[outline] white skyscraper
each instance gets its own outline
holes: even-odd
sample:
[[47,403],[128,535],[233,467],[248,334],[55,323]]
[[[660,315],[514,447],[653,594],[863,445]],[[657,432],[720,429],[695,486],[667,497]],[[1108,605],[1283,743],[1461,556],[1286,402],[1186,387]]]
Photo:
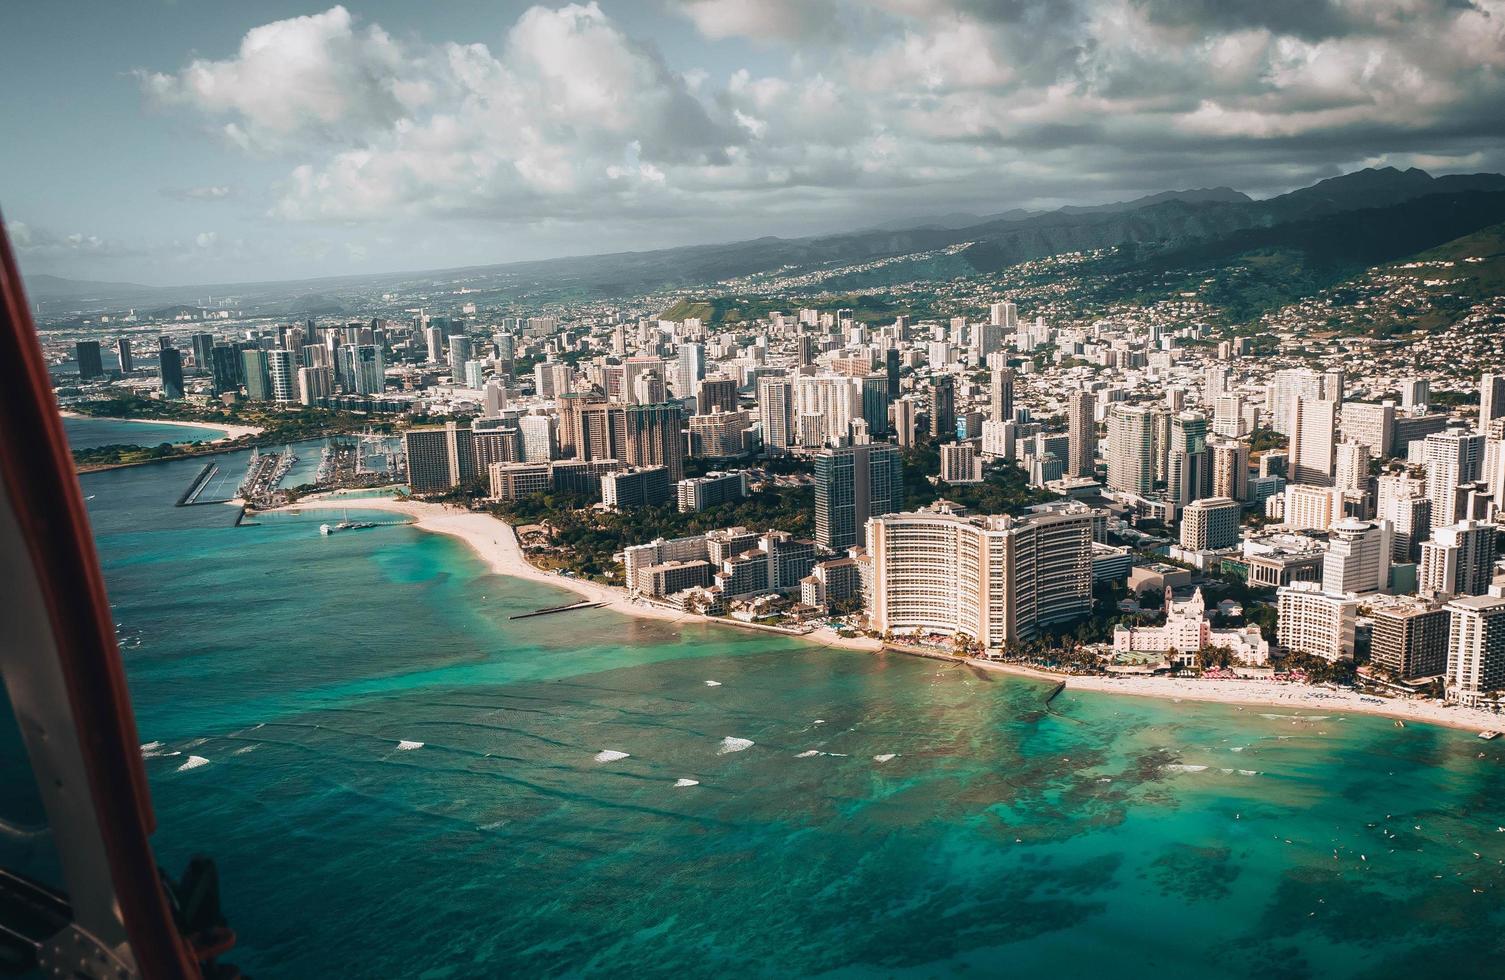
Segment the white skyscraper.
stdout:
[[1505,598],[1481,595],[1456,598],[1446,605],[1449,615],[1449,642],[1446,683],[1446,698],[1470,706],[1489,696],[1496,696],[1505,685]]
[[1363,594],[1382,591],[1388,586],[1391,549],[1391,528],[1388,521],[1372,522],[1346,518],[1333,526],[1323,566],[1322,587],[1325,592],[1337,594]]
[[681,398],[693,396],[697,392],[699,383],[705,377],[705,349],[701,343],[683,343],[679,350],[677,387],[676,394]]
[[1336,446],[1335,475],[1334,484],[1338,489],[1348,491],[1360,491],[1365,489],[1368,480],[1369,462],[1368,446],[1353,440],[1347,440]]
[[1337,402],[1325,399],[1312,399],[1296,396],[1291,414],[1289,476],[1294,482],[1320,486],[1330,486],[1334,483]]
[[1459,429],[1453,429],[1428,435],[1423,443],[1426,468],[1426,496],[1431,502],[1430,526],[1432,530],[1454,524],[1460,517],[1460,485],[1479,480],[1484,452],[1484,436]]
[[1151,411],[1147,407],[1116,404],[1110,407],[1107,420],[1107,457],[1108,465],[1107,484],[1110,489],[1135,494],[1147,494],[1153,489],[1154,479],[1153,444],[1153,419]]

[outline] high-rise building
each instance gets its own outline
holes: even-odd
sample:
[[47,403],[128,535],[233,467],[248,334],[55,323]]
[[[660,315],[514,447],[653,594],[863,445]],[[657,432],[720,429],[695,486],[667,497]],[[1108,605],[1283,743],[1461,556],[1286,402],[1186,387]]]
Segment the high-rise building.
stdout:
[[1480,412],[1476,432],[1487,435],[1489,431],[1489,424],[1496,419],[1505,418],[1505,374],[1486,373],[1481,376],[1480,387]]
[[620,510],[646,506],[662,506],[670,500],[670,485],[667,468],[662,466],[632,467],[601,475],[602,504],[609,508]]
[[258,348],[248,348],[242,352],[243,373],[248,399],[254,401],[272,401],[272,387],[269,374],[268,351]]
[[85,340],[75,343],[75,355],[80,381],[87,381],[104,376],[100,341],[94,340]]
[[1491,698],[1498,698],[1501,689],[1505,689],[1505,598],[1490,595],[1460,597],[1448,602],[1449,634],[1445,691],[1447,700],[1473,706]]
[[1352,597],[1327,593],[1317,582],[1296,582],[1277,590],[1277,642],[1282,653],[1303,653],[1331,660],[1352,659],[1355,648],[1356,624],[1358,601]]
[[185,393],[181,351],[170,346],[159,350],[159,364],[162,394],[165,399],[173,400],[182,399]]
[[1447,610],[1432,603],[1408,597],[1393,597],[1382,601],[1370,600],[1369,605],[1372,623],[1370,660],[1374,666],[1390,671],[1403,680],[1412,680],[1444,674],[1447,666],[1450,616]]
[[1291,412],[1289,476],[1292,481],[1317,486],[1331,486],[1334,480],[1336,431],[1336,402],[1331,400],[1306,398],[1297,396]]
[[191,335],[191,347],[194,359],[195,373],[200,375],[212,373],[212,351],[215,345],[215,338],[212,333],[204,332],[196,332]]
[[1323,566],[1322,588],[1327,593],[1360,595],[1383,591],[1388,587],[1391,558],[1391,528],[1388,521],[1372,522],[1346,518],[1333,525]]
[[740,456],[746,451],[746,433],[751,423],[748,413],[743,411],[727,411],[696,415],[689,419],[690,453],[696,457],[725,458]]
[[315,405],[319,399],[328,397],[333,394],[332,370],[328,367],[318,366],[308,367],[297,368],[297,390],[299,402],[304,405]]
[[1402,380],[1400,387],[1401,391],[1401,409],[1410,413],[1424,413],[1428,408],[1430,397],[1430,385],[1428,379],[1419,377],[1413,377]]
[[469,483],[478,478],[472,430],[458,427],[456,422],[450,421],[441,428],[414,429],[406,431],[404,438],[410,486],[414,493],[428,493],[449,490]]
[[725,378],[705,378],[698,384],[696,409],[698,414],[708,414],[714,412],[732,412],[737,410],[739,403],[737,382],[733,379]]
[[1118,403],[1111,406],[1108,413],[1106,458],[1108,462],[1107,486],[1112,490],[1139,495],[1148,494],[1154,487],[1153,432],[1154,426],[1153,415],[1149,408]]
[[1200,412],[1182,411],[1171,416],[1166,468],[1167,496],[1179,506],[1184,506],[1209,494],[1211,483],[1211,459],[1207,442],[1207,420]]
[[982,461],[977,452],[977,445],[969,440],[957,443],[943,444],[940,448],[940,464],[939,479],[943,482],[953,484],[973,483],[980,482],[982,478]]
[[133,355],[130,338],[122,335],[117,340],[116,345],[121,375],[127,375],[133,372],[134,368]]
[[347,351],[349,360],[347,376],[351,391],[358,394],[379,394],[383,391],[385,370],[380,346],[372,344],[360,344],[341,349]]
[[949,375],[933,376],[930,403],[929,433],[932,437],[943,438],[953,436],[955,432],[955,394],[953,377]]
[[896,512],[901,509],[903,497],[903,467],[898,450],[890,444],[869,444],[823,449],[814,456],[816,543],[829,550],[840,551],[859,543],[863,528],[869,517]]
[[1284,435],[1290,436],[1294,425],[1295,403],[1297,398],[1337,400],[1328,396],[1328,379],[1323,375],[1305,368],[1279,370],[1274,372],[1267,394],[1267,407],[1272,416],[1272,429]]
[[903,397],[894,402],[892,406],[892,411],[897,442],[901,449],[911,449],[915,444],[917,425],[917,415],[915,402],[910,397]]
[[1240,440],[1228,438],[1208,439],[1212,473],[1211,493],[1212,497],[1224,497],[1239,501],[1248,500],[1249,452],[1248,444]]
[[1242,506],[1230,497],[1199,499],[1188,504],[1181,512],[1180,545],[1192,551],[1213,550],[1231,547],[1239,541],[1239,529]]
[[1341,490],[1330,487],[1319,487],[1301,484],[1290,484],[1285,487],[1283,514],[1283,523],[1293,530],[1327,530],[1344,518],[1344,496]]
[[1073,477],[1092,477],[1095,472],[1096,438],[1095,423],[1095,399],[1091,392],[1074,390],[1067,395],[1068,427],[1069,444],[1066,475]]
[[681,480],[677,485],[677,497],[678,509],[681,513],[698,512],[725,502],[742,499],[747,495],[746,474],[740,471],[724,473],[711,472],[702,477]]
[[1424,595],[1444,598],[1456,595],[1481,595],[1488,591],[1492,580],[1495,557],[1496,531],[1494,525],[1473,520],[1465,521],[1434,529],[1432,539],[1421,544],[1421,561],[1418,576],[1418,591]]
[[759,410],[764,446],[768,452],[782,452],[795,444],[794,411],[794,386],[787,377],[759,377],[757,384]]
[[866,543],[872,566],[872,586],[869,601],[870,624],[877,631],[960,634],[978,643],[988,655],[999,656],[1008,645],[1034,638],[1041,628],[1089,614],[1092,606],[1092,547],[1095,510],[1077,502],[1018,518],[1000,515],[970,517],[940,503],[925,511],[890,514],[868,520]]
[[995,421],[1012,421],[1014,417],[1014,396],[1015,372],[1012,368],[1001,366],[992,370],[990,376],[990,416]]
[[900,397],[901,390],[900,377],[900,354],[897,347],[890,347],[885,353],[885,375],[887,383],[887,399],[890,404]]
[[1342,409],[1342,432],[1345,439],[1352,440],[1366,446],[1371,456],[1381,458],[1391,456],[1394,439],[1396,419],[1395,412],[1396,406],[1392,400],[1377,404],[1346,402]]
[[464,384],[466,380],[465,375],[465,363],[473,358],[473,347],[470,338],[462,333],[454,333],[449,336],[449,364],[451,381],[456,384]]
[[557,454],[555,417],[551,415],[530,414],[522,417],[517,421],[522,441],[522,460],[529,463],[550,462]]
[[1484,436],[1459,429],[1451,429],[1444,432],[1433,433],[1425,438],[1424,449],[1426,468],[1426,495],[1431,504],[1431,531],[1453,524],[1462,516],[1460,486],[1480,480],[1484,450]]
[[1335,453],[1335,467],[1334,486],[1343,491],[1362,492],[1366,489],[1369,477],[1370,454],[1368,446],[1356,440],[1348,439],[1338,444]]
[[567,364],[551,361],[537,363],[534,368],[535,390],[537,397],[541,399],[556,399],[565,394],[572,392],[572,368]]
[[269,386],[269,400],[281,403],[298,402],[297,362],[292,351],[281,349],[266,351],[266,358]]
[[217,394],[238,391],[245,376],[243,352],[237,345],[227,344],[217,344],[211,352],[211,370],[213,390]]
[[676,395],[681,398],[695,397],[700,381],[705,377],[705,348],[701,343],[682,343],[679,350]]

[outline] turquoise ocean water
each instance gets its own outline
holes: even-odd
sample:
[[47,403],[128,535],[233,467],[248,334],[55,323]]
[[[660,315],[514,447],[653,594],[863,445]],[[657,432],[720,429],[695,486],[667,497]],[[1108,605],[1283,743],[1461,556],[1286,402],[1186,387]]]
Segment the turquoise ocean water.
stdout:
[[730,976],[1500,977],[1505,913],[1505,749],[1463,733],[1381,719],[1066,693],[1046,708],[1049,685],[908,658],[830,651],[733,629],[640,622],[599,610],[510,622],[506,616],[566,599],[550,587],[493,577],[459,542],[395,524],[321,538],[321,515],[273,516],[237,529],[225,506],[171,507],[201,463],[185,461],[94,474],[84,479],[135,699],[160,824],[155,844],[169,869],[200,851],[218,859],[229,918],[242,939],[233,960],[257,977]]

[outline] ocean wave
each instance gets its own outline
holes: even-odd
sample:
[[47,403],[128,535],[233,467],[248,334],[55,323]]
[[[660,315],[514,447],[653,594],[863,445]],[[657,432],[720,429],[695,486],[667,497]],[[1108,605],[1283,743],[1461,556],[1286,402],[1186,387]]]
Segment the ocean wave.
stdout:
[[143,753],[162,748],[164,743],[160,741],[153,741],[139,745],[140,749]]
[[825,753],[819,750],[811,749],[796,754],[795,758],[809,758],[824,755]]
[[1245,750],[1246,746],[1236,746],[1230,748],[1230,752],[1241,752]]
[[708,687],[715,687],[722,686],[721,682],[713,680],[707,680],[703,683]]
[[247,754],[259,748],[261,743],[254,743],[237,749],[231,754],[236,755],[242,755]]
[[884,754],[880,754],[873,756],[874,761],[882,763],[885,762],[890,761],[896,757],[897,753],[886,753]]
[[675,788],[685,788],[699,785],[699,781],[697,780],[686,778],[678,778],[674,784]]
[[749,739],[728,736],[723,738],[720,743],[718,750],[718,754],[726,754],[743,751],[751,747],[756,743]]
[[1260,713],[1260,717],[1270,720],[1290,720],[1313,721],[1327,720],[1330,716],[1318,715],[1283,714],[1277,713]]
[[498,829],[506,824],[507,820],[500,820],[477,826],[478,830],[486,831]]
[[629,753],[611,749],[599,751],[593,758],[596,763],[607,763],[622,760],[630,757]]
[[1166,771],[1177,772],[1184,772],[1188,773],[1201,772],[1206,770],[1209,766],[1203,765],[1179,764],[1168,764],[1163,767]]
[[190,755],[188,759],[182,765],[178,767],[177,771],[180,772],[198,768],[209,764],[210,760],[202,756]]
[[409,751],[419,749],[424,747],[425,743],[421,741],[400,740],[397,745],[397,749],[401,751]]

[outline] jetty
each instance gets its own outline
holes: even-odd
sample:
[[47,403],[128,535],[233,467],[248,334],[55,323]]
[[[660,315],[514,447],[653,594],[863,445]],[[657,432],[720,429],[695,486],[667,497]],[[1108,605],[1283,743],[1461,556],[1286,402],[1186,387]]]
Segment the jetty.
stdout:
[[1057,683],[1045,700],[1045,704],[1048,705],[1058,696],[1064,691],[1067,685],[1064,680]]
[[513,620],[550,615],[567,612],[602,607],[607,603],[599,601],[584,600],[578,602],[555,606],[542,608],[529,612],[511,615],[508,619]]
[[217,463],[210,462],[205,464],[176,502],[175,506],[182,507],[194,504],[206,489],[211,481],[219,472],[219,467]]

